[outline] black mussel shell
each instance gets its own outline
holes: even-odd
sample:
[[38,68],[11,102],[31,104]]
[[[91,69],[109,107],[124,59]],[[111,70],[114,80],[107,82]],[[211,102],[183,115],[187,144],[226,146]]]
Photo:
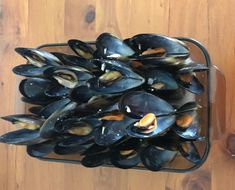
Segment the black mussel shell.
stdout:
[[174,127],[172,128],[175,133],[182,138],[186,139],[195,140],[193,139],[198,139],[202,138],[199,136],[201,130],[200,123],[199,114],[198,116],[197,110],[199,107],[199,105],[195,102],[189,102],[181,106],[177,111],[178,113],[176,117],[176,123]]
[[104,58],[115,59],[122,59],[133,55],[135,52],[124,42],[116,37],[108,33],[103,33],[97,38],[96,43],[97,52],[100,56]]
[[25,114],[19,114],[15,115],[11,115],[2,117],[2,119],[3,119],[12,123],[22,128],[24,128],[34,130],[40,128],[44,121],[39,117],[35,115]]
[[111,159],[110,157],[110,162],[115,166],[119,168],[126,169],[127,169],[137,166],[140,162],[141,161],[140,156],[138,151],[137,153],[134,149],[132,155],[129,156],[129,157],[121,155],[119,151],[112,152]]
[[200,134],[201,129],[200,126],[199,121],[193,121],[192,125],[191,123],[190,125],[187,129],[183,129],[178,126],[176,126],[172,127],[173,131],[179,136],[182,138],[191,140],[200,139],[201,139]]
[[63,67],[54,67],[46,70],[44,73],[47,77],[50,77],[56,80],[57,82],[65,87],[70,88],[74,88],[81,85],[85,85],[89,79],[93,78],[92,74],[88,73],[89,72],[79,71],[74,69]]
[[185,74],[179,74],[177,78],[178,84],[183,88],[188,91],[197,95],[199,95],[203,93],[204,91],[204,87],[199,80],[195,75],[196,74],[187,74],[187,75],[191,75],[190,79],[189,80],[191,81],[187,82],[183,81],[181,77],[182,75],[186,75]]
[[19,65],[13,68],[12,70],[15,74],[28,77],[42,77],[44,72],[49,66],[38,67],[34,65],[30,64],[26,64],[22,65]]
[[94,154],[85,156],[82,160],[81,163],[83,166],[88,167],[97,167],[105,164],[109,162],[110,158],[110,152],[101,152]]
[[94,144],[81,154],[84,155],[86,155],[87,156],[95,154],[102,152],[105,152],[109,149],[105,146],[101,146],[94,143]]
[[80,145],[89,144],[93,143],[93,137],[92,135],[82,136],[77,136],[73,135],[65,139],[60,141],[57,145],[57,147],[61,147],[61,149],[62,149],[70,148],[71,146],[71,150],[73,147],[78,147]]
[[175,132],[170,131],[165,134],[161,136],[159,136],[156,138],[152,138],[148,139],[148,143],[155,146],[166,150],[177,151],[178,149],[178,145],[183,142],[182,139],[178,138],[180,137],[174,133]]
[[166,52],[166,56],[183,55],[187,55],[189,54],[189,50],[185,43],[181,41],[174,38],[167,37],[167,36],[152,34],[139,34],[129,39],[129,44],[136,49],[138,49],[142,52],[143,52],[149,49],[159,48],[163,48]]
[[42,50],[30,48],[16,48],[15,51],[28,60],[30,64],[32,64],[36,66],[41,67],[45,65],[60,65],[61,63],[61,62],[57,57],[50,53]]
[[201,106],[196,103],[198,102],[193,101],[189,101],[191,102],[188,102],[179,107],[177,110],[178,113],[182,113],[190,111],[194,111],[198,110]]
[[43,107],[44,106],[33,106],[31,107],[30,107],[28,111],[32,113],[32,114],[39,115],[40,111]]
[[[71,132],[71,134],[73,134],[79,136],[83,136],[92,135],[93,131],[94,133],[95,128],[101,126],[102,122],[102,121],[96,118],[90,117],[87,117],[83,118],[72,118],[66,119],[60,122],[56,125],[55,126],[55,130],[59,133],[70,133],[69,130],[76,128],[76,129],[80,128],[81,129],[88,128],[88,130],[84,131],[83,132],[88,134],[80,134],[80,135],[76,133]],[[81,132],[83,131],[79,131]]]
[[84,104],[85,108],[89,110],[94,110],[92,111],[98,112],[98,111],[103,109],[109,107],[118,101],[119,97],[120,97],[119,94],[114,94],[116,95],[110,94],[112,95],[106,94],[108,95],[100,95],[94,96],[88,100],[88,102]]
[[145,116],[146,114],[151,113],[155,114],[156,116],[161,115],[168,115],[174,112],[175,111],[173,107],[168,103],[162,99],[156,96],[146,92],[142,91],[132,91],[134,92],[125,93],[127,94],[123,95],[119,102],[119,107],[121,112],[131,117],[136,118],[141,118]]
[[54,148],[56,145],[57,141],[55,140],[50,140],[48,141],[36,144],[30,145],[27,146],[27,152],[30,156],[38,158],[39,157],[43,157],[49,154],[50,153],[54,152]]
[[82,144],[78,144],[71,146],[64,146],[60,143],[59,143],[55,146],[54,151],[55,153],[61,155],[65,155],[76,154],[80,153],[80,154],[87,150],[89,148],[94,144],[92,143]]
[[86,59],[90,59],[93,58],[94,49],[87,43],[83,42],[79,40],[73,39],[72,39],[68,41],[68,44],[71,49],[77,54],[81,57]]
[[28,145],[40,143],[45,141],[45,139],[41,138],[38,130],[21,129],[19,130],[13,131],[2,135],[1,137],[0,135],[0,142],[8,144],[23,145]]
[[98,145],[105,146],[109,146],[117,142],[126,135],[127,135],[126,131],[126,127],[128,126],[135,121],[135,120],[126,116],[120,121],[113,121],[115,120],[106,121],[96,130],[94,135],[95,137],[95,141]]
[[64,53],[53,52],[54,55],[59,58],[64,65],[72,66],[76,66],[80,68],[83,68],[90,71],[96,71],[97,67],[98,66],[94,65],[92,60],[90,60],[80,57],[74,55],[62,54]]
[[119,93],[132,89],[136,88],[140,86],[145,82],[144,78],[132,71],[129,67],[125,66],[126,64],[119,61],[109,60],[111,61],[106,60],[105,61],[95,62],[100,65],[102,65],[101,68],[104,72],[108,70],[109,71],[115,71],[119,72],[122,76],[121,79],[111,82],[111,84],[104,84],[100,81],[99,77],[95,77],[89,80],[88,82],[90,86],[90,88],[96,91],[101,92],[107,94],[115,93]]
[[44,106],[50,103],[56,99],[50,99],[52,98],[47,99],[49,98],[42,99],[38,100],[40,99],[34,99],[25,97],[21,97],[21,101],[22,101],[29,104],[40,105]]
[[199,72],[203,71],[207,71],[209,69],[205,64],[197,63],[192,63],[194,62],[190,63],[185,66],[177,71],[177,73],[181,74],[186,73]]
[[145,75],[147,91],[148,91],[151,93],[171,93],[175,92],[178,88],[178,85],[176,81],[173,77],[171,73],[165,71],[159,70],[151,70],[153,71],[146,72],[146,77]]
[[152,138],[163,134],[169,130],[171,128],[175,121],[175,115],[168,115],[170,116],[165,116],[157,117],[157,126],[153,131],[148,133],[144,133],[138,128],[135,125],[136,121],[135,123],[133,123],[127,127],[127,132],[129,136],[137,138]]
[[113,147],[112,148],[113,151],[110,160],[111,162],[114,166],[125,169],[130,168],[131,168],[138,165],[140,162],[140,157],[139,155],[140,151],[141,143],[140,139],[135,138],[131,138],[120,142],[120,143]]
[[45,95],[45,91],[47,91],[53,84],[50,80],[43,78],[34,77],[26,79],[25,79],[21,81],[19,88],[20,91],[23,96],[25,97],[33,102],[47,102],[53,99]]
[[84,103],[88,102],[91,98],[100,94],[100,93],[93,90],[88,87],[89,86],[84,85],[83,86],[79,86],[75,88],[71,91],[70,98],[74,101],[82,103]]
[[43,118],[47,118],[51,116],[52,114],[58,110],[60,110],[66,106],[70,101],[70,99],[66,98],[64,99],[60,99],[62,100],[55,101],[47,105],[46,106],[41,108],[39,112],[36,114]]
[[142,162],[147,169],[154,171],[158,171],[163,168],[170,162],[174,159],[177,153],[176,151],[165,150],[154,146],[152,145],[151,145],[145,149],[141,154],[141,158]]
[[178,145],[178,149],[182,156],[191,162],[195,164],[197,164],[201,162],[201,157],[195,145],[192,141],[188,141],[190,142],[181,143],[179,147]]
[[58,110],[51,115],[50,116],[44,123],[40,129],[40,133],[41,137],[46,138],[50,138],[56,135],[55,127],[56,123],[65,118],[67,118],[76,107],[77,105],[77,103],[73,102],[69,102],[69,103],[62,108],[63,109]]
[[55,85],[47,90],[46,92],[45,90],[45,94],[49,97],[60,98],[68,97],[70,93],[71,89],[58,84],[56,85]]

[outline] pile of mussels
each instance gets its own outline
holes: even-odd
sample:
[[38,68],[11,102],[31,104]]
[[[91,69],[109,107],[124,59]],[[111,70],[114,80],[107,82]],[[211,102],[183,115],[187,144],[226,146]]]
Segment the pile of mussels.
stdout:
[[57,52],[49,52],[31,48],[15,48],[16,52],[25,58],[28,64],[23,64],[13,68],[13,73],[27,77],[20,82],[19,89],[23,96],[21,100],[34,105],[28,110],[32,113],[6,116],[1,118],[22,128],[5,134],[0,137],[0,141],[7,144],[26,145],[28,153],[35,157],[43,157],[51,153],[62,155],[76,154],[80,156],[82,165],[89,167],[93,167],[110,164],[120,168],[131,168],[141,164],[151,171],[160,170],[168,165],[177,156],[181,156],[195,165],[202,160],[194,142],[205,139],[200,134],[200,120],[198,111],[201,107],[196,102],[190,101],[183,105],[178,105],[185,97],[186,91],[197,95],[203,93],[204,89],[195,73],[209,70],[204,64],[196,63],[190,59],[190,51],[186,44],[179,40],[164,36],[152,34],[140,34],[128,39],[122,40],[108,33],[104,33],[99,36],[94,44],[85,43],[79,40],[69,40],[68,45],[74,53],[68,54]]

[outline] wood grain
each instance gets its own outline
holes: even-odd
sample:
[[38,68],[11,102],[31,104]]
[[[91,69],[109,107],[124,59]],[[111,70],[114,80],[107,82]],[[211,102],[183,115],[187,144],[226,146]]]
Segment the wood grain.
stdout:
[[[69,189],[104,190],[108,189],[125,190],[155,189],[160,190],[219,190],[226,189],[231,190],[235,189],[235,161],[226,150],[226,137],[235,130],[233,125],[235,114],[234,108],[235,100],[234,74],[235,70],[235,0],[224,0],[183,0],[179,1],[161,0],[151,0],[147,1],[137,0],[61,0],[0,0],[0,81],[1,103],[0,116],[16,113],[24,113],[25,105],[20,102],[20,95],[17,89],[20,77],[13,75],[10,71],[14,65],[19,64],[24,60],[15,54],[13,49],[17,46],[34,47],[41,44],[51,42],[63,42],[72,38],[77,38],[85,40],[93,40],[102,32],[110,32],[122,37],[128,37],[140,33],[155,33],[176,36],[192,37],[203,43],[209,51],[213,62],[224,72],[227,81],[226,106],[226,135],[218,134],[212,144],[212,148],[208,160],[200,169],[190,174],[155,173],[147,171],[125,170],[106,168],[87,169],[78,165],[44,162],[28,157],[25,152],[25,148],[0,144],[1,153],[0,158],[0,190],[60,190]],[[4,121],[0,121],[0,134],[15,129]],[[221,96],[218,90],[217,96]]]

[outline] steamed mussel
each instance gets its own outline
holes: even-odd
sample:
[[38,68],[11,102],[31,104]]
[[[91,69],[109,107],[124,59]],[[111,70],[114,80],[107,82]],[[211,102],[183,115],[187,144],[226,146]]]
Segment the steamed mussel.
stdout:
[[21,129],[4,134],[0,138],[0,142],[19,145],[26,145],[28,154],[34,157],[45,158],[50,154],[79,156],[82,165],[89,167],[95,167],[103,165],[112,165],[116,167],[126,169],[136,167],[144,167],[152,171],[163,170],[172,166],[175,161],[179,158],[191,163],[192,168],[202,161],[202,154],[198,147],[198,143],[205,140],[201,133],[203,129],[201,115],[203,106],[198,105],[196,96],[202,94],[205,90],[203,83],[199,77],[209,70],[206,65],[194,61],[190,54],[190,49],[183,41],[165,36],[153,34],[140,34],[124,40],[108,33],[102,33],[94,43],[88,43],[75,39],[68,40],[67,46],[71,53],[45,51],[40,49],[26,48],[15,48],[16,52],[27,60],[27,64],[20,65],[13,68],[15,74],[27,77],[20,82],[19,89],[22,95],[22,100],[33,105],[29,110],[32,114],[20,114],[1,117]]

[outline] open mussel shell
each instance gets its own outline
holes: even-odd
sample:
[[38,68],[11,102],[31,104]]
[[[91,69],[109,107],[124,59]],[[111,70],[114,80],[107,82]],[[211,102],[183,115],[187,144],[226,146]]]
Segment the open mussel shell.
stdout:
[[200,135],[201,128],[199,123],[199,119],[197,118],[195,118],[188,126],[186,129],[178,126],[176,125],[173,127],[172,128],[175,133],[181,137],[185,139],[191,139],[189,140],[199,139],[201,138]]
[[67,118],[76,107],[77,105],[77,103],[73,102],[69,102],[69,103],[62,108],[63,109],[58,110],[48,117],[40,129],[40,134],[42,138],[50,138],[57,134],[55,130],[55,126],[59,121],[65,119],[63,118]]
[[109,146],[117,142],[121,139],[126,135],[127,135],[126,128],[128,126],[135,121],[135,120],[126,116],[121,120],[120,121],[112,120],[108,120],[103,123],[95,132],[94,136],[96,144],[103,146]]
[[30,145],[27,146],[27,152],[30,156],[38,158],[39,157],[43,157],[49,154],[50,153],[54,152],[54,149],[56,145],[57,141],[55,140],[48,140],[48,141],[36,144]]
[[182,138],[187,139],[193,140],[197,140],[201,139],[200,135],[199,135],[201,130],[200,123],[200,119],[198,114],[197,111],[200,107],[196,102],[189,102],[177,109],[176,122],[174,126],[172,129],[176,134]]
[[146,92],[142,91],[132,91],[134,92],[125,93],[127,94],[123,95],[119,102],[119,107],[121,112],[129,116],[135,118],[139,118],[137,119],[144,117],[146,114],[151,113],[155,114],[156,116],[161,115],[169,115],[169,114],[174,112],[175,111],[173,107],[168,103],[162,99],[156,96]]
[[197,95],[199,95],[203,93],[204,91],[204,87],[199,80],[195,75],[194,73],[181,73],[183,74],[178,74],[177,79],[179,85],[186,90]]
[[128,57],[133,55],[135,53],[126,43],[114,36],[108,33],[104,33],[97,37],[96,44],[97,52],[100,56],[104,58],[115,59],[124,59]]
[[[135,150],[126,150],[122,151],[117,151],[113,152],[111,156],[110,161],[113,165],[119,168],[125,169],[132,168],[138,165],[140,162],[141,161],[140,158],[139,152],[138,152]],[[123,154],[127,154],[128,155],[123,155]]]
[[195,145],[192,141],[186,141],[188,142],[181,143],[178,147],[178,149],[182,156],[191,162],[195,164],[197,164],[201,162],[201,157]]
[[182,74],[187,73],[198,72],[207,71],[209,69],[205,64],[197,63],[191,62],[193,63],[190,63],[186,65],[182,68],[177,71],[177,73]]
[[88,81],[91,89],[100,92],[107,94],[112,93],[120,93],[141,86],[145,81],[145,79],[139,75],[134,72],[128,67],[123,63],[119,61],[110,60],[106,60],[104,61],[96,62],[96,64],[101,65],[101,70],[105,73],[99,77],[95,77],[91,79]]
[[[152,34],[140,34],[133,37],[128,40],[130,45],[136,49],[140,50],[142,52],[151,49],[163,48],[165,50],[166,54],[166,56],[172,56],[177,55],[182,56],[189,55],[189,50],[185,43],[181,41],[174,38],[167,37],[167,36]],[[149,55],[153,56],[150,54],[149,54]]]
[[3,119],[10,122],[15,125],[19,127],[32,130],[39,129],[43,123],[44,121],[39,117],[35,115],[25,114],[19,114],[17,115],[11,115],[2,117],[2,119]]
[[36,144],[45,141],[45,139],[41,138],[41,137],[38,130],[21,129],[19,130],[13,131],[5,134],[1,136],[0,137],[0,142],[8,144],[23,145],[27,145]]
[[178,88],[178,85],[176,81],[173,77],[171,73],[165,71],[159,70],[151,70],[153,71],[146,72],[145,78],[146,80],[146,90],[150,92],[151,93],[162,94],[171,93],[175,92]]
[[154,171],[158,171],[162,169],[163,168],[174,159],[177,153],[176,151],[165,150],[161,148],[156,147],[156,146],[151,145],[146,148],[146,149],[141,152],[141,160],[145,167],[150,170]]
[[45,65],[60,65],[61,63],[61,62],[57,57],[50,53],[45,51],[31,48],[17,48],[14,50],[22,56],[29,61],[29,63],[34,65],[38,67],[41,67]]
[[44,72],[49,66],[38,67],[34,65],[30,64],[26,64],[22,65],[19,65],[13,68],[12,70],[15,74],[27,77],[42,77]]
[[139,138],[152,138],[163,134],[169,130],[171,128],[175,121],[175,115],[170,115],[168,116],[164,116],[158,117],[156,118],[157,122],[157,124],[153,130],[150,130],[148,133],[148,130],[144,131],[145,130],[138,128],[140,127],[136,127],[136,122],[133,123],[127,127],[127,134],[132,137]]
[[141,141],[138,139],[132,138],[123,141],[112,148],[113,151],[111,156],[110,161],[114,166],[125,169],[131,168],[138,165],[140,162],[140,157],[139,152],[140,154]]
[[67,98],[62,99],[57,101],[55,101],[41,108],[37,113],[37,115],[39,115],[41,117],[46,119],[52,115],[52,114],[58,110],[60,110],[66,106],[71,100]]
[[93,57],[94,49],[87,43],[83,42],[79,40],[73,39],[72,39],[68,41],[68,44],[71,49],[78,55],[83,58],[88,59],[92,59]]
[[68,68],[62,67],[53,67],[55,68],[50,68],[45,71],[44,74],[45,75],[54,79],[60,84],[65,87],[70,88],[74,88],[81,85],[85,85],[89,79],[90,79],[93,77],[91,73],[76,70]]
[[26,101],[28,100],[33,103],[35,102],[40,104],[41,103],[46,103],[52,100],[54,100],[53,99],[45,95],[45,91],[47,91],[53,84],[50,80],[43,78],[36,77],[32,77],[27,79],[22,80],[19,86],[19,89],[22,95],[25,97]]

